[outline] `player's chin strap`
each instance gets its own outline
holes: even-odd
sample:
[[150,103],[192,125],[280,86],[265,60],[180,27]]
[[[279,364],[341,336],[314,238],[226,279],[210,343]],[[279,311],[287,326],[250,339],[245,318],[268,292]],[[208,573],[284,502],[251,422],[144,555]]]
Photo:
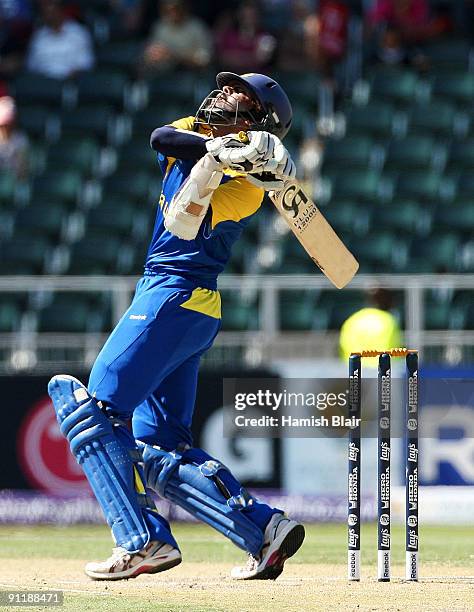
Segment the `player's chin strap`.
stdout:
[[130,433],[129,440],[125,438],[126,430],[117,419],[109,418],[99,406],[95,398],[90,395],[86,387],[72,376],[60,375],[52,378],[48,386],[48,391],[53,403],[61,431],[69,441],[72,452],[81,466],[103,511],[117,545],[131,552],[138,552],[149,542],[150,536],[143,514],[143,509],[155,510],[155,505],[143,486],[140,473],[141,467],[137,464],[143,460]]
[[223,464],[217,461],[201,449],[185,445],[174,451],[168,452],[159,447],[137,442],[142,451],[147,485],[154,489],[161,496],[182,507],[195,517],[205,522],[233,541],[240,548],[255,555],[260,552],[263,542],[263,530],[249,519],[246,514],[256,501]]

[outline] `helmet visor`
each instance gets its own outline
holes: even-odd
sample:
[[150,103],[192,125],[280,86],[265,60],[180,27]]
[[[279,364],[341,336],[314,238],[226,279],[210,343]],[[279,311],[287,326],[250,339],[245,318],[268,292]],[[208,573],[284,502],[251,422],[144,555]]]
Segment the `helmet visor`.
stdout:
[[215,89],[204,99],[197,111],[195,117],[195,123],[200,124],[205,124],[211,126],[225,126],[240,125],[244,122],[247,122],[247,128],[257,129],[262,120],[261,112],[254,108],[249,108],[247,104],[244,104],[235,99],[230,100],[228,95],[219,89]]

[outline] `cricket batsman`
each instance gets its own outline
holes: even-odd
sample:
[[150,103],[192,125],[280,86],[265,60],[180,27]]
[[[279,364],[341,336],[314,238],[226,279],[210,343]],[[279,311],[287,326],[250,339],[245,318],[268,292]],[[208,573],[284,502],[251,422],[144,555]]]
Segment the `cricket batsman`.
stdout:
[[138,282],[134,299],[97,357],[87,387],[70,375],[55,375],[47,386],[61,429],[84,472],[110,526],[116,546],[107,561],[87,563],[85,573],[96,580],[118,580],[164,571],[181,563],[181,553],[167,521],[159,514],[150,495],[150,489],[215,528],[249,555],[247,564],[231,570],[234,579],[276,579],[282,572],[285,561],[299,549],[306,534],[302,525],[253,497],[221,462],[193,444],[191,430],[200,358],[212,344],[220,327],[221,301],[216,282],[231,254],[232,246],[261,205],[265,190],[282,188],[283,182],[295,176],[295,165],[281,141],[291,126],[292,108],[280,84],[265,75],[222,72],[217,75],[217,88],[204,99],[194,117],[183,118],[153,131],[150,140],[165,178],[142,279]]

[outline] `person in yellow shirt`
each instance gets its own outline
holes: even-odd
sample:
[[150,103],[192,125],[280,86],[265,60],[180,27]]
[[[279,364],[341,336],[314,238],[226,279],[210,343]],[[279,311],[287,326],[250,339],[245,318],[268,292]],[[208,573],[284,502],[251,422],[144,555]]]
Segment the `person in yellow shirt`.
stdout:
[[[340,355],[343,360],[347,361],[351,353],[369,349],[383,350],[402,346],[402,335],[398,320],[391,311],[392,303],[392,293],[386,289],[376,288],[369,291],[369,306],[365,307],[348,317],[341,327],[340,338]],[[364,366],[371,367],[377,367],[377,358],[369,358],[364,361]]]

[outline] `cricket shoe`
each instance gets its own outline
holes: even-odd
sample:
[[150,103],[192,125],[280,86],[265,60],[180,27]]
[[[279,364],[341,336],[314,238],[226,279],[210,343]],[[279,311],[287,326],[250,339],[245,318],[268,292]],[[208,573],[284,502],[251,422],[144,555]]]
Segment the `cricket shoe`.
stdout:
[[249,580],[253,579],[274,580],[282,573],[285,561],[296,553],[301,546],[305,536],[305,530],[303,525],[281,514],[274,514],[265,530],[263,547],[257,557],[250,554],[246,565],[242,567],[234,567],[231,573],[231,577],[238,580]]
[[85,573],[91,578],[95,580],[117,580],[134,578],[141,574],[152,574],[167,570],[181,563],[182,558],[179,550],[168,544],[157,541],[151,541],[148,545],[138,552],[132,553],[121,547],[117,547],[113,549],[112,554],[106,561],[100,562],[90,562],[85,567]]

